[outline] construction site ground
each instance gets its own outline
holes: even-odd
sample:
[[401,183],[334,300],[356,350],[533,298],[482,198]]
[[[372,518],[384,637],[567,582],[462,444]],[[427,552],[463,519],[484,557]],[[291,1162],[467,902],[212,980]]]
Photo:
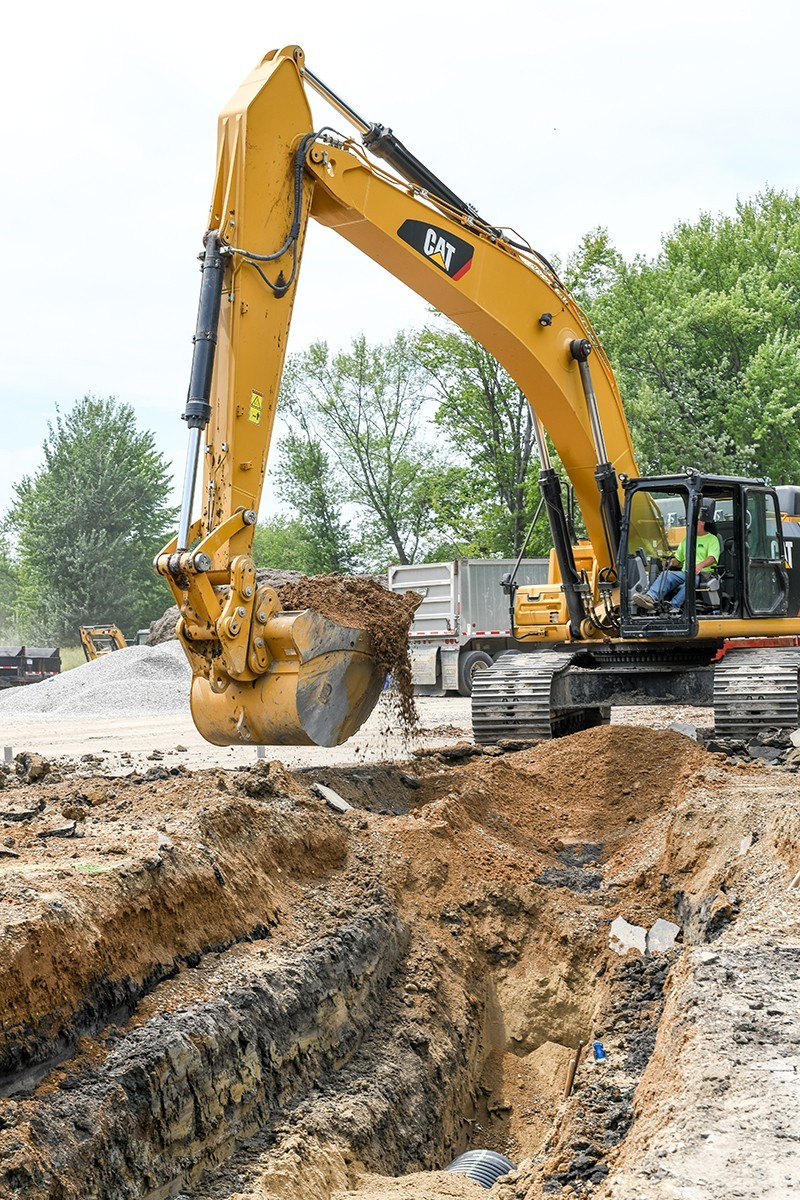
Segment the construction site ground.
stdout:
[[[501,1200],[586,1196],[619,1200],[703,1200],[789,1197],[800,1187],[800,890],[800,824],[796,764],[771,765],[710,752],[668,724],[710,721],[704,711],[622,710],[614,724],[527,749],[474,747],[467,700],[424,698],[419,737],[402,739],[389,696],[352,742],[336,750],[217,748],[203,744],[177,700],[149,713],[122,669],[157,660],[130,657],[38,694],[48,703],[2,697],[0,739],[16,756],[0,775],[0,1012],[0,1196],[57,1200],[183,1197],[187,1200],[433,1200],[486,1195],[477,1182],[442,1170],[464,1149],[498,1150],[516,1165],[490,1192]],[[660,918],[680,928],[675,943],[621,954],[611,946],[611,924],[618,916],[646,931]],[[569,1099],[564,1096],[569,1063],[580,1041],[586,1042]],[[322,783],[352,807],[337,812],[315,788]],[[90,702],[80,680],[116,682]],[[606,1062],[594,1061],[594,1041],[602,1042]]]

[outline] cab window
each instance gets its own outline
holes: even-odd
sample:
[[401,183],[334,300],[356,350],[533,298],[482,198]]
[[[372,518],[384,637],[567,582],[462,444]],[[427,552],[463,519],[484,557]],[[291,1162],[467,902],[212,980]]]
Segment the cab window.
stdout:
[[780,534],[780,517],[774,496],[761,489],[751,488],[746,490],[745,522],[746,570],[746,589],[748,606],[752,613],[762,615],[779,615],[786,611],[788,586]]

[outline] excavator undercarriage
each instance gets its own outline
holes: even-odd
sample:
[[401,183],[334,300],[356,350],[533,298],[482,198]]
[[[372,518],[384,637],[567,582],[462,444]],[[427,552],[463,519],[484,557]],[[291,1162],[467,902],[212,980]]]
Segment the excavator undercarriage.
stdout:
[[715,644],[692,643],[674,655],[638,646],[613,645],[588,649],[567,645],[531,652],[509,651],[501,655],[491,669],[478,673],[473,684],[472,719],[475,741],[486,744],[505,740],[537,741],[608,723],[612,707],[669,704],[713,708],[715,729],[726,736],[751,737],[762,730],[799,727],[800,646],[726,649]]

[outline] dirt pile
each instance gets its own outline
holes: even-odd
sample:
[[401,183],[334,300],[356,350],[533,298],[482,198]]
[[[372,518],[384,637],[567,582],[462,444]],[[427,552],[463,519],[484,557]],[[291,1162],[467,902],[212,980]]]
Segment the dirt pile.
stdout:
[[[234,772],[155,771],[116,779],[71,776],[62,763],[35,779],[8,770],[0,804],[0,917],[3,921],[0,1140],[0,1193],[36,1200],[102,1195],[110,1200],[176,1195],[202,1200],[371,1200],[412,1195],[422,1200],[476,1194],[478,1185],[440,1173],[459,1152],[480,1146],[508,1154],[518,1169],[495,1187],[500,1200],[561,1196],[658,1197],[696,1190],[699,1155],[734,1146],[748,1113],[747,1090],[769,1092],[769,1058],[794,1046],[790,945],[772,958],[777,1006],[762,997],[755,969],[769,970],[770,955],[752,946],[767,930],[774,937],[800,850],[793,776],[754,765],[731,767],[679,734],[608,726],[514,754],[461,746],[400,763],[291,773],[266,763]],[[770,1121],[765,1100],[763,1124],[734,1180],[721,1160],[714,1176],[728,1195],[767,1196],[759,1180],[791,1174],[785,1105]],[[647,926],[660,916],[681,924],[681,939],[669,954],[621,958],[609,948],[609,924],[616,916]],[[568,1061],[579,1040],[605,1045],[605,1066],[585,1055],[569,1102],[562,1102]],[[728,968],[743,971],[741,996],[720,1025],[714,1010]],[[730,1052],[739,1059],[729,1108],[713,1060]],[[335,816],[311,788],[324,781],[354,806]],[[697,1099],[694,1117],[680,1097]]]
[[395,593],[373,578],[332,574],[323,576],[301,578],[278,588],[278,595],[284,610],[314,609],[337,624],[366,629],[372,637],[377,661],[382,673],[392,676],[398,697],[399,715],[406,729],[412,730],[418,725],[408,645],[408,633],[413,615],[422,598],[417,592]]
[[180,613],[178,605],[172,605],[160,617],[150,624],[148,637],[145,644],[149,647],[155,647],[171,640],[177,640],[176,628]]

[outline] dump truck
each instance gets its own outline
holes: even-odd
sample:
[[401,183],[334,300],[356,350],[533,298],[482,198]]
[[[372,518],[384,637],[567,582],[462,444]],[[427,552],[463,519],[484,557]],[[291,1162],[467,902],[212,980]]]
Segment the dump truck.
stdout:
[[[508,595],[503,590],[503,580],[513,572],[517,560],[464,558],[443,562],[391,565],[388,570],[387,586],[395,592],[415,591],[423,596],[409,632],[410,654],[415,691],[419,694],[441,694],[455,690],[462,696],[471,696],[474,675],[490,666],[501,652],[521,646],[513,637],[511,608]],[[521,559],[516,574],[517,587],[548,583],[549,558]]]

